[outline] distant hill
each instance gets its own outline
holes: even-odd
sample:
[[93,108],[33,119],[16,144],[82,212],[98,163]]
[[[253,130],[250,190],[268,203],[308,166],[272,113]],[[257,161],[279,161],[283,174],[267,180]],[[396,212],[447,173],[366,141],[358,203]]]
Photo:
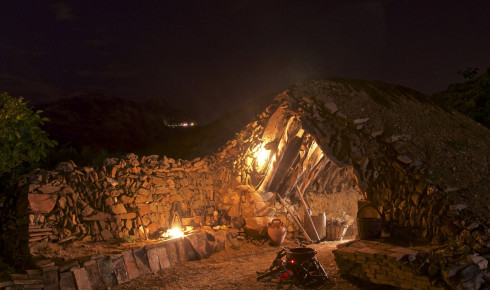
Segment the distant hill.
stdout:
[[155,100],[143,102],[137,102],[124,99],[93,94],[87,94],[60,100],[49,103],[36,105],[35,109],[44,110],[43,115],[51,120],[45,124],[45,129],[53,139],[57,140],[61,145],[69,143],[78,148],[87,147],[99,149],[105,149],[110,152],[130,152],[139,150],[158,140],[166,140],[176,131],[169,128],[164,124],[181,121],[187,119],[185,111],[175,109],[162,100]]
[[490,129],[490,67],[486,72],[475,78],[470,79],[462,83],[449,85],[447,90],[433,94],[432,99],[440,106],[448,110],[457,111],[470,117]]
[[224,146],[226,142],[236,137],[235,134],[241,130],[252,120],[259,114],[263,112],[268,105],[273,101],[275,95],[271,94],[250,101],[247,103],[204,126],[199,126],[182,131],[174,136],[166,142],[157,143],[143,151],[146,154],[163,154],[177,158],[190,159],[204,156],[216,153],[220,147]]

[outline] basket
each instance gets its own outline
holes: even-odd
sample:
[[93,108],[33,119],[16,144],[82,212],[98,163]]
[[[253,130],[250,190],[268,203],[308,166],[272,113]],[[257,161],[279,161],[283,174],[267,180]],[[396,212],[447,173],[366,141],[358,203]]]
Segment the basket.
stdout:
[[333,241],[340,240],[342,236],[344,230],[344,226],[338,225],[327,225],[326,228],[326,234],[325,239],[329,241]]

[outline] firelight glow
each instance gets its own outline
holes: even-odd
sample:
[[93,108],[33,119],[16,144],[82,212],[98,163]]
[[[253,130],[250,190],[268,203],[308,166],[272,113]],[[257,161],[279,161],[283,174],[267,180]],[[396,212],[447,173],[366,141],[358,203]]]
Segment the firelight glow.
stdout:
[[256,151],[256,155],[257,165],[260,170],[264,165],[265,165],[269,158],[270,154],[270,150],[268,150],[262,147],[259,147],[258,151]]
[[177,227],[173,227],[163,234],[163,237],[176,238],[180,238],[184,237],[184,233],[181,229]]

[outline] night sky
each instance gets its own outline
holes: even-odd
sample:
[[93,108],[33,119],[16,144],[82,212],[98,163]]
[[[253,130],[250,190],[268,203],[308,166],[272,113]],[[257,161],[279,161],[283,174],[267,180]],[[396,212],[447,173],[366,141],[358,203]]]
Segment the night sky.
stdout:
[[439,0],[407,1],[248,1],[244,0],[158,1],[3,1],[0,8],[0,91],[7,91],[16,96],[22,95],[33,103],[49,101],[82,93],[94,93],[130,99],[164,98],[174,105],[199,107],[208,121],[251,99],[278,92],[296,83],[309,79],[343,77],[382,81],[399,84],[427,93],[444,90],[448,85],[462,80],[457,71],[470,67],[479,68],[482,73],[490,64],[490,0],[443,1]]

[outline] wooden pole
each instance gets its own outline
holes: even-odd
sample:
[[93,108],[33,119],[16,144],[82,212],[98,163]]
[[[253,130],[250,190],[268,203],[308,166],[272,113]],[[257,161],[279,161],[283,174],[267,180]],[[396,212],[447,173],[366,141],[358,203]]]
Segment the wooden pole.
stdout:
[[277,192],[276,194],[279,200],[284,207],[297,225],[303,233],[305,237],[309,242],[313,242],[305,230],[302,226],[295,214],[295,213],[291,211],[286,203]]
[[297,185],[298,195],[299,197],[301,202],[304,207],[305,213],[305,219],[308,219],[313,229],[313,234],[314,234],[313,238],[317,239],[314,241],[319,241],[320,239],[320,238],[315,225],[314,224],[310,214],[309,209],[298,186]]

